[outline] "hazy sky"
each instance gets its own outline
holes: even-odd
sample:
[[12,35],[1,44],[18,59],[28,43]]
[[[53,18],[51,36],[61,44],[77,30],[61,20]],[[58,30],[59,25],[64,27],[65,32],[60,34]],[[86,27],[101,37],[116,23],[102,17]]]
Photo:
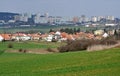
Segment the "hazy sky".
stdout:
[[117,17],[120,17],[120,0],[0,0],[0,12],[11,12],[24,13],[28,12],[29,13],[36,13],[40,12],[42,14],[46,12],[47,12],[51,15],[56,16],[81,16],[83,14],[87,16],[98,16],[102,15],[104,16],[109,15],[113,15]]

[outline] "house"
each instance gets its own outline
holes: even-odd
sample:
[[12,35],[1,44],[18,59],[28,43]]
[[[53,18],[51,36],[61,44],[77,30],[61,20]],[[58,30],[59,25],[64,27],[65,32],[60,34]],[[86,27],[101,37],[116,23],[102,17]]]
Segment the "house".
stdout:
[[94,39],[94,34],[90,33],[86,33],[87,40],[88,39]]
[[66,41],[67,40],[67,36],[68,34],[64,32],[62,32],[61,35],[61,39],[62,41]]
[[105,38],[107,38],[109,35],[106,33],[104,33],[103,36]]
[[4,38],[0,35],[0,42],[3,41]]
[[7,41],[11,40],[11,34],[1,34],[1,35],[5,41]]
[[53,34],[53,39],[51,40],[56,41],[61,41],[61,32],[57,31],[58,32],[55,32],[54,36]]
[[40,40],[41,39],[41,35],[39,34],[29,34],[30,37],[31,35],[31,40]]
[[53,35],[48,35],[48,37],[46,37],[46,41],[51,42],[53,38]]
[[97,30],[93,32],[95,33],[93,34],[98,35],[102,35],[104,32],[104,30]]
[[16,33],[18,34],[12,34],[11,38],[12,40],[21,41],[26,41],[31,39],[31,37],[25,34],[21,33]]
[[46,41],[51,42],[61,41],[61,32],[57,31],[55,32],[50,32],[48,36],[47,34],[47,37],[45,39]]
[[72,34],[68,34],[70,35],[67,35],[67,40],[75,40],[75,39]]
[[93,39],[97,40],[101,40],[103,37],[99,35],[100,36],[95,36],[95,38]]

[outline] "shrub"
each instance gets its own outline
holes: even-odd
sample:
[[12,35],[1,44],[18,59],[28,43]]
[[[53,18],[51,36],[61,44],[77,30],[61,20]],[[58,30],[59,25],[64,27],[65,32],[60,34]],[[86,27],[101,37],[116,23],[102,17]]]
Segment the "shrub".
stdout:
[[78,40],[74,41],[69,41],[68,40],[67,45],[59,47],[58,49],[60,52],[64,52],[75,51],[82,50],[86,50],[87,48],[90,44],[91,43],[87,41],[89,40]]
[[23,53],[26,53],[27,52],[26,48],[24,51],[23,49]]
[[76,51],[80,51],[87,50],[88,47],[95,45],[104,45],[102,46],[107,45],[113,45],[117,43],[117,41],[112,39],[108,39],[98,40],[89,40],[85,39],[83,40],[69,41],[67,41],[67,45],[59,47],[58,48],[59,52],[63,52]]
[[59,52],[68,52],[69,50],[68,46],[67,45],[65,46],[58,47]]
[[24,49],[19,49],[19,52],[22,52],[23,50]]
[[100,44],[105,45],[112,45],[117,44],[117,41],[113,39],[104,39],[100,41]]
[[54,52],[54,50],[50,48],[47,48],[47,51],[50,52]]
[[13,44],[9,43],[11,44],[8,44],[8,48],[13,48]]
[[24,49],[19,49],[19,52],[26,53],[28,51],[26,49],[22,50]]

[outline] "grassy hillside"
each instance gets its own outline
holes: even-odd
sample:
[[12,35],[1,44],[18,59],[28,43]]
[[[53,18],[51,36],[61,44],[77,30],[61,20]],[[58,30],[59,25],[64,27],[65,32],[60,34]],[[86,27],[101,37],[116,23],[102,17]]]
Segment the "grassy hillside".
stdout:
[[120,50],[119,48],[115,48],[113,49],[108,50],[93,52],[85,52],[87,51],[79,52],[71,52],[67,53],[51,54],[42,55],[30,54],[26,54],[8,53],[4,53],[0,55],[0,76],[120,76]]

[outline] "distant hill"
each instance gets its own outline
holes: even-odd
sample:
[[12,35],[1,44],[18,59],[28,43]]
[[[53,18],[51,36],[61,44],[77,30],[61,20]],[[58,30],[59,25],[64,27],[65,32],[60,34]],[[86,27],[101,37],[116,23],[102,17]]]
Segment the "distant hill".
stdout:
[[7,21],[15,18],[13,17],[16,15],[18,15],[18,13],[14,13],[4,12],[0,12],[0,20],[1,20]]

